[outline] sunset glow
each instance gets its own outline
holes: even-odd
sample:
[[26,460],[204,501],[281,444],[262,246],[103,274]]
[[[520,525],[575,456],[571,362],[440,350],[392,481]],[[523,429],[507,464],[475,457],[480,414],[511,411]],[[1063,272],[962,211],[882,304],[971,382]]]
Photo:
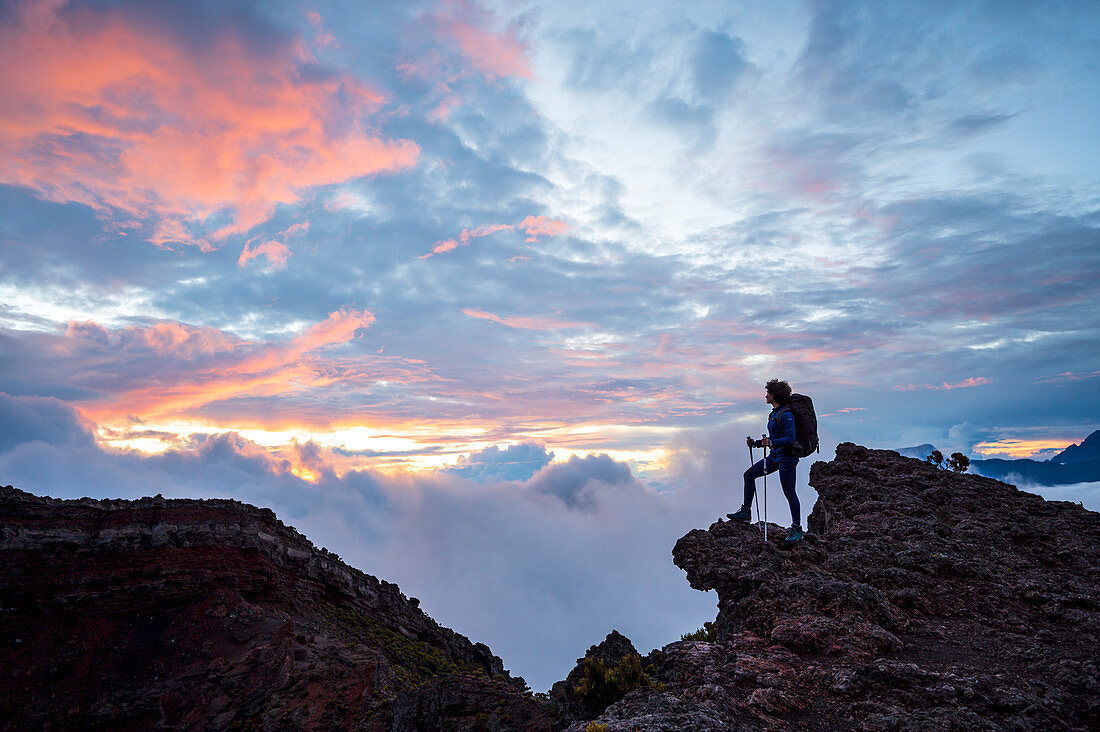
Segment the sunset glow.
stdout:
[[[815,504],[808,469],[846,440],[876,448],[934,448],[949,456],[1047,459],[1100,428],[1100,150],[1095,122],[1100,116],[1098,3],[928,5],[908,2],[727,3],[428,0],[414,3],[17,0],[0,5],[0,482],[49,496],[222,496],[273,508],[282,519],[449,613],[456,629],[528,664],[543,682],[608,631],[606,609],[629,603],[641,638],[655,646],[713,618],[713,599],[692,597],[666,555],[678,536],[734,509],[751,453],[744,440],[766,430],[765,382],[780,377],[816,403],[822,450],[797,467],[804,514]],[[772,490],[766,502],[786,521],[783,493]],[[537,640],[517,619],[539,617]]]
[[994,441],[977,443],[972,449],[982,457],[991,457],[1021,459],[1030,458],[1044,460],[1065,449],[1068,444],[1072,444],[1072,439],[1014,439],[1007,438]]

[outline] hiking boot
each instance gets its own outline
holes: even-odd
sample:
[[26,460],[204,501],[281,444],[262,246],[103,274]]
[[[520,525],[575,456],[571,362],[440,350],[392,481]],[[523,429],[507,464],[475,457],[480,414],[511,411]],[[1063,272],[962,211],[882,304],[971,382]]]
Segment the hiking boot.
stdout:
[[731,520],[744,522],[747,523],[751,521],[751,509],[747,506],[743,506],[735,513],[728,513],[727,515]]
[[803,535],[803,531],[800,525],[796,524],[791,526],[785,539],[785,542],[794,543],[802,539]]

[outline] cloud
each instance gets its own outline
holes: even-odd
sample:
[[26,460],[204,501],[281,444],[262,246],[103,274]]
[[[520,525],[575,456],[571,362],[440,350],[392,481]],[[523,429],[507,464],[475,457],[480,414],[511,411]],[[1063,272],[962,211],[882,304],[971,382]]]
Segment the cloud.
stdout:
[[460,457],[458,464],[443,471],[460,477],[481,482],[502,481],[525,481],[529,479],[553,460],[554,453],[548,451],[541,445],[534,443],[522,443],[509,446],[503,450],[494,445],[467,456]]
[[471,66],[491,80],[502,77],[527,77],[531,75],[530,65],[523,45],[511,31],[491,31],[487,26],[493,23],[493,16],[472,2],[465,0],[443,0],[441,11],[430,13],[428,17],[441,37],[450,40]]
[[510,317],[502,317],[488,312],[466,308],[462,312],[472,318],[492,321],[508,327],[523,330],[554,330],[595,327],[592,323],[562,321],[550,318]]
[[244,267],[249,260],[263,256],[267,258],[272,269],[280,269],[286,266],[286,262],[290,255],[290,251],[287,246],[277,241],[270,240],[251,248],[247,242],[238,259],[238,265]]
[[894,387],[901,391],[928,390],[950,390],[962,388],[968,388],[990,384],[993,380],[987,377],[969,377],[961,381],[954,383],[945,382],[940,385],[912,385],[912,384]]
[[65,447],[89,447],[93,444],[92,425],[82,419],[77,411],[67,404],[55,398],[18,396],[0,392],[0,453],[23,443],[43,443]]
[[483,225],[471,230],[464,228],[457,238],[452,238],[436,242],[431,252],[420,256],[420,259],[426,259],[435,255],[449,252],[461,246],[467,246],[471,240],[487,236],[500,231],[513,231],[517,228],[525,230],[528,236],[525,241],[529,243],[537,242],[541,238],[560,236],[569,230],[569,226],[563,221],[542,216],[535,216],[529,215],[517,224],[502,224],[498,223]]
[[988,114],[984,115],[977,114],[961,117],[951,122],[948,128],[950,133],[962,136],[970,136],[980,134],[995,128],[1014,118],[1015,114]]
[[[237,338],[211,328],[197,328],[180,323],[162,322],[146,327],[130,327],[113,334],[95,323],[71,323],[67,333],[72,342],[63,346],[77,362],[95,354],[100,368],[104,368],[103,355],[114,354],[116,370],[110,383],[100,383],[101,395],[82,404],[82,408],[101,422],[132,416],[142,418],[191,415],[212,402],[254,396],[287,396],[337,380],[342,370],[325,361],[317,352],[352,340],[357,332],[370,326],[375,317],[367,311],[339,310],[285,342],[255,342]],[[137,362],[142,366],[130,372],[123,370]]]
[[504,224],[491,224],[478,227],[472,230],[464,229],[456,239],[448,239],[437,242],[430,253],[420,256],[422,260],[434,255],[448,252],[460,246],[465,246],[469,244],[470,240],[483,237],[499,231],[512,231],[515,226]]
[[693,60],[692,68],[695,86],[699,96],[709,100],[721,101],[729,95],[742,73],[750,67],[745,55],[745,46],[741,39],[732,37],[723,32],[711,30],[702,30],[700,34]]
[[[56,439],[6,444],[0,451],[0,475],[23,490],[56,497],[134,498],[159,492],[167,497],[226,497],[274,509],[279,518],[363,570],[396,583],[438,621],[492,647],[510,669],[541,690],[565,676],[583,650],[617,627],[644,649],[666,644],[714,617],[714,597],[691,590],[668,553],[677,538],[712,515],[706,495],[694,490],[663,497],[637,484],[627,466],[600,454],[549,464],[522,484],[513,480],[513,469],[528,472],[551,456],[534,443],[484,451],[475,459],[484,469],[476,482],[443,471],[390,476],[365,471],[321,472],[316,483],[296,477],[290,464],[237,434],[195,436],[188,445],[152,457],[129,451],[106,451],[86,442],[75,445],[65,434],[81,427],[79,416],[70,409],[61,415],[68,427],[50,431]],[[23,400],[24,408],[46,420],[57,408],[51,400]]]
[[[415,163],[420,148],[412,141],[386,139],[373,129],[386,97],[349,74],[321,66],[301,39],[272,32],[252,33],[229,13],[217,20],[198,16],[194,7],[179,10],[180,29],[144,5],[121,8],[24,2],[9,12],[0,32],[0,85],[6,90],[0,108],[6,122],[0,129],[0,182],[28,187],[51,201],[77,201],[109,214],[153,223],[150,241],[164,248],[183,242],[211,251],[228,235],[244,232],[271,217],[277,205],[296,203],[304,190],[357,177],[408,168]],[[186,35],[186,23],[203,23],[210,34],[197,43]]]
[[[284,268],[291,253],[287,245],[276,239],[270,239],[254,246],[256,239],[246,242],[238,259],[238,266],[243,267],[251,260],[262,256],[267,258],[269,271],[277,270]],[[277,235],[278,239],[298,238],[308,232],[310,225],[309,221],[304,221],[291,226]]]
[[569,226],[563,221],[542,216],[527,216],[517,226],[525,230],[528,235],[526,242],[535,242],[542,238],[563,235],[569,230]]
[[1100,512],[1100,482],[1080,483],[1070,485],[1048,486],[1037,486],[1020,481],[1017,476],[1005,476],[1004,480],[1015,485],[1021,490],[1041,496],[1046,500],[1065,501],[1081,504],[1084,508],[1094,512]]
[[618,488],[637,485],[628,465],[613,460],[606,454],[581,457],[571,456],[567,462],[547,465],[527,482],[530,489],[545,495],[554,496],[570,508],[592,510],[600,498],[599,493],[606,488]]

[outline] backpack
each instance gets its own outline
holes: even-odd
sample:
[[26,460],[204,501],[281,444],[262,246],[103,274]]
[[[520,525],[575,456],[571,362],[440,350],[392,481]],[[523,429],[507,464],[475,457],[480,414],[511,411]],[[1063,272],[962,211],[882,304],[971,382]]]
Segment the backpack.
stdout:
[[812,400],[809,396],[795,393],[791,395],[789,403],[786,408],[790,410],[795,421],[796,441],[791,449],[792,453],[798,457],[806,457],[815,451],[819,451],[819,443],[817,427],[817,419]]

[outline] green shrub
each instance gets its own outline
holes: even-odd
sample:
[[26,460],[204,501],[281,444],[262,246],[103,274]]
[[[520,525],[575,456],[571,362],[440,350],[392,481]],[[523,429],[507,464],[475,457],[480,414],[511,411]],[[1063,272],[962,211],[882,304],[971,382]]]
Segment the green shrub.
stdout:
[[574,693],[583,700],[588,708],[601,711],[622,698],[628,693],[636,689],[647,687],[663,690],[664,685],[654,680],[656,669],[651,663],[643,669],[641,657],[636,654],[628,654],[612,669],[607,669],[603,661],[597,658],[585,658],[582,670],[582,677],[573,688]]
[[705,622],[703,627],[692,633],[685,634],[681,636],[681,641],[697,641],[716,642],[716,630],[713,622]]

